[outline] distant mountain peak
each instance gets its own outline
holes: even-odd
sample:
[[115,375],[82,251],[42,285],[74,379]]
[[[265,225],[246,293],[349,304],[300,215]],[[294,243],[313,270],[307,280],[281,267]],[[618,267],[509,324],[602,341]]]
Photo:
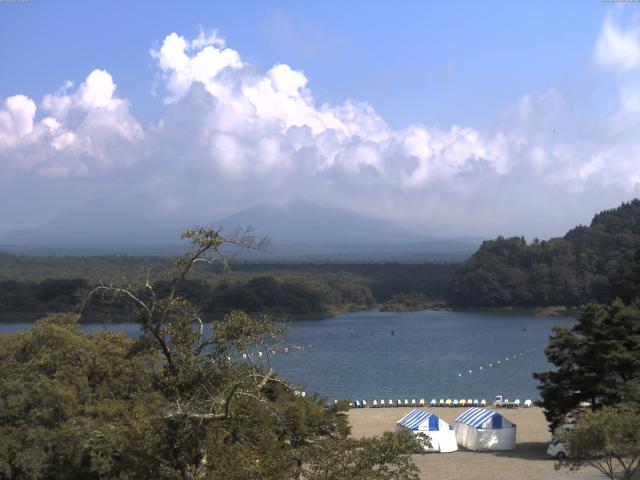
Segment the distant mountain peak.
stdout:
[[[385,219],[370,217],[342,209],[314,204],[307,201],[295,201],[282,206],[256,205],[214,222],[200,221],[196,218],[187,219],[177,214],[169,216],[149,216],[144,213],[147,209],[143,201],[128,202],[118,199],[84,206],[67,212],[53,220],[32,228],[0,234],[0,249],[21,253],[86,255],[110,253],[173,255],[180,253],[187,245],[179,239],[181,232],[190,227],[204,225],[229,231],[251,227],[257,237],[269,237],[271,241],[266,255],[247,254],[247,258],[264,259],[320,260],[335,259],[355,261],[370,261],[415,258],[456,258],[470,254],[480,241],[476,239],[433,239],[419,234]],[[136,204],[136,209],[126,208]]]
[[327,245],[355,244],[370,245],[393,243],[407,243],[426,240],[427,238],[387,220],[370,217],[337,208],[321,206],[306,202],[295,202],[281,207],[269,205],[254,206],[222,219],[216,224],[228,229],[250,226],[254,228],[257,235],[268,235],[275,243],[286,244]]

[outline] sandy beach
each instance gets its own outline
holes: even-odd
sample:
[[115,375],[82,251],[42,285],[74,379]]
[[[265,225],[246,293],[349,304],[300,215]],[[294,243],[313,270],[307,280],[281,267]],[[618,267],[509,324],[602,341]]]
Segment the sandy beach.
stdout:
[[[473,452],[462,449],[456,452],[443,454],[433,453],[414,456],[414,460],[419,467],[424,479],[453,480],[511,480],[602,479],[602,475],[590,466],[577,472],[555,471],[555,461],[547,456],[545,452],[551,437],[541,408],[534,407],[526,409],[507,409],[499,411],[508,419],[517,425],[517,447],[514,451],[498,452]],[[394,431],[396,422],[409,412],[411,408],[402,408],[352,409],[349,413],[353,436],[360,437],[381,434],[386,431]],[[453,425],[453,419],[465,410],[464,408],[425,408]]]

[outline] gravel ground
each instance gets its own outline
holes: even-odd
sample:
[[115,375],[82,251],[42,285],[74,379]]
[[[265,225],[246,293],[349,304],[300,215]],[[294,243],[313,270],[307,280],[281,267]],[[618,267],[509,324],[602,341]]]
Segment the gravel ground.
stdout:
[[[423,479],[452,480],[551,480],[560,479],[571,480],[600,479],[604,478],[599,472],[591,467],[586,467],[577,472],[570,472],[566,470],[556,471],[554,467],[555,461],[547,456],[545,452],[551,438],[542,410],[536,407],[516,409],[501,410],[505,417],[517,425],[517,447],[514,451],[491,452],[472,452],[461,448],[457,452],[442,454],[437,453],[414,455],[414,461],[420,467]],[[409,412],[411,408],[352,409],[349,413],[353,436],[358,437],[377,435],[394,430],[396,422]],[[427,410],[452,424],[455,417],[465,410],[464,408],[428,408]]]

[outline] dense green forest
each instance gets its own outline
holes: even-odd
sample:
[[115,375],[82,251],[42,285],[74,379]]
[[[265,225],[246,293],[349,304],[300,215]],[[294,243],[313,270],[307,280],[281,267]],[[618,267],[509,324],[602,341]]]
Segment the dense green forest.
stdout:
[[[322,264],[270,264],[234,263],[231,271],[226,271],[218,264],[199,265],[192,278],[182,284],[180,293],[191,300],[210,317],[216,318],[236,309],[252,312],[266,312],[281,317],[291,316],[297,318],[321,317],[349,311],[369,309],[396,296],[410,292],[435,301],[443,301],[446,296],[446,287],[456,267],[451,264],[401,264],[397,263],[359,264],[326,263]],[[138,283],[151,273],[156,280],[153,286],[159,295],[166,294],[171,281],[172,262],[169,258],[154,257],[99,256],[95,257],[33,257],[0,253],[0,319],[5,321],[30,320],[49,312],[76,311],[89,291],[96,285],[104,284],[125,286]],[[130,308],[126,303],[115,299],[93,299],[87,307],[89,314],[85,319],[120,321],[130,319]]]
[[447,298],[451,305],[461,307],[545,306],[552,305],[578,306],[592,301],[605,302],[613,298],[611,284],[628,274],[625,269],[629,261],[640,247],[640,200],[635,199],[616,208],[596,214],[589,226],[579,226],[569,231],[564,237],[543,241],[535,240],[529,244],[521,237],[507,238],[499,237],[495,240],[484,242],[478,251],[456,271],[451,281]]

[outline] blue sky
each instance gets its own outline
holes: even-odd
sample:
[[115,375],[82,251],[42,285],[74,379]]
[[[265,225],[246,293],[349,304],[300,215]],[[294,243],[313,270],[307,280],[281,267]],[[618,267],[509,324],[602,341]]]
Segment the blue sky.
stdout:
[[542,91],[582,69],[590,57],[593,43],[609,5],[594,1],[539,2],[535,4],[503,1],[429,2],[262,2],[180,2],[126,1],[104,2],[34,0],[28,3],[0,5],[0,54],[4,65],[0,85],[0,95],[4,97],[24,91],[37,98],[69,79],[79,81],[95,68],[107,69],[117,80],[120,95],[131,100],[133,113],[148,120],[158,113],[158,105],[150,94],[156,69],[147,51],[173,31],[188,37],[196,35],[199,28],[219,30],[229,44],[257,66],[265,69],[276,63],[287,63],[305,72],[318,101],[337,103],[350,98],[367,101],[393,126],[399,128],[412,123],[475,124],[490,121],[524,92]]
[[[191,220],[211,219],[260,203],[284,203],[298,198],[387,218],[424,233],[467,235],[523,234],[542,237],[561,233],[575,223],[587,221],[595,211],[636,196],[640,182],[640,141],[634,139],[640,120],[640,5],[588,1],[542,2],[473,1],[449,2],[57,2],[0,2],[0,221],[0,232],[41,223],[73,207],[113,196],[146,197],[149,204],[161,205],[155,215],[183,215],[206,203]],[[198,64],[198,54],[208,49],[210,62],[229,60],[219,72]],[[15,198],[25,191],[36,192],[15,206]]]

